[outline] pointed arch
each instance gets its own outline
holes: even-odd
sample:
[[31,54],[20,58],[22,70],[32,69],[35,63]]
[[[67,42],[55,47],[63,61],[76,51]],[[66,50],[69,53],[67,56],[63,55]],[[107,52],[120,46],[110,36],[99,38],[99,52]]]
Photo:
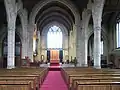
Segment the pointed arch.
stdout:
[[[21,49],[20,51],[21,47],[21,40],[20,36],[18,32],[14,33],[16,34],[15,37],[15,56],[21,56]],[[4,36],[2,40],[2,56],[7,56],[7,34],[8,33],[4,34]],[[17,51],[18,49],[19,47],[19,51]]]

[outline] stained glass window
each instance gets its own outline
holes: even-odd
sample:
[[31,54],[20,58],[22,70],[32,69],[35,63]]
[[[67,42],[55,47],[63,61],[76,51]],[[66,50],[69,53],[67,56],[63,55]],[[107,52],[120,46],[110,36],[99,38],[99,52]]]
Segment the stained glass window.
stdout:
[[48,32],[47,35],[47,48],[52,49],[58,49],[62,48],[62,41],[63,37],[62,36],[62,32],[60,28],[56,26],[51,26],[53,27],[50,27]]

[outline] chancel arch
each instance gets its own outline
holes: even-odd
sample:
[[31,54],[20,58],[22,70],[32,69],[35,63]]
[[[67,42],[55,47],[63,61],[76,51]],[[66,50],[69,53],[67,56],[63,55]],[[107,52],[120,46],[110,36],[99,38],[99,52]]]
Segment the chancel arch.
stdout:
[[[79,12],[76,7],[71,1],[61,0],[42,0],[39,2],[33,7],[32,12],[30,12],[29,23],[29,29],[30,33],[29,35],[31,38],[34,27],[34,23],[35,24],[39,25],[37,26],[41,33],[41,30],[44,31],[43,28],[49,23],[53,23],[51,22],[56,21],[62,23],[67,29],[71,30],[72,27],[73,29],[73,23],[75,27],[77,27],[77,24],[81,22],[77,22],[80,21],[80,16]],[[28,45],[31,47],[29,48],[32,48],[32,44]],[[29,43],[33,42],[31,41],[33,40],[29,40]],[[68,52],[64,52],[67,54],[68,56]],[[43,49],[46,45],[42,47]],[[78,29],[78,28],[74,28],[77,29]],[[68,41],[67,39],[66,41]],[[43,55],[42,53],[41,55]],[[42,38],[41,39],[42,41]]]

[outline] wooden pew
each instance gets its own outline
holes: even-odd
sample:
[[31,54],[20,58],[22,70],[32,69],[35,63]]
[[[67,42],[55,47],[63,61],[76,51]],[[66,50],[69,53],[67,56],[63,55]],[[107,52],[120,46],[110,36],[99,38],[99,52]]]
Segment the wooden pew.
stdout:
[[74,90],[120,90],[120,82],[83,82],[77,81],[76,84],[76,89]]
[[71,87],[73,80],[74,79],[78,78],[77,79],[81,78],[79,79],[84,78],[92,78],[99,77],[104,78],[105,77],[114,78],[112,79],[116,78],[120,78],[120,74],[104,74],[100,73],[102,74],[98,74],[92,73],[94,74],[89,73],[91,74],[81,74],[69,75],[68,78],[67,82],[69,86],[67,87]]
[[31,82],[25,81],[13,81],[15,82],[11,81],[0,81],[0,90],[33,90],[31,87]]
[[[99,77],[112,77],[110,78],[115,77],[120,77],[120,72],[117,70],[108,70],[110,69],[106,70],[107,69],[103,70],[105,69],[96,70],[98,69],[86,68],[66,68],[68,69],[64,68],[66,69],[63,68],[61,72],[63,77],[66,82],[68,86],[69,89],[72,85],[73,79],[76,78],[82,78],[80,77],[85,78],[87,77],[92,78],[96,76]],[[117,81],[116,79],[115,81]]]
[[0,82],[9,82],[7,81],[14,82],[30,82],[31,84],[31,88],[32,90],[36,90],[36,86],[35,77],[31,78],[33,77],[0,77]]
[[38,68],[23,68],[21,69],[20,67],[19,69],[15,69],[7,70],[6,69],[0,70],[0,81],[28,81],[29,83],[29,80],[32,84],[32,89],[35,90],[36,90],[36,88],[39,90],[40,86],[43,82],[43,81],[46,76],[48,71],[47,72],[47,68],[40,69]]
[[100,72],[102,71],[100,70],[99,70],[92,68],[82,68],[76,67],[78,68],[63,68],[61,69],[61,73],[63,77],[67,84],[69,84],[69,79],[70,77],[68,76],[73,75],[80,75],[84,73],[88,73],[97,72],[95,73]]
[[72,85],[70,89],[73,89],[71,90],[75,89],[76,85],[76,83],[77,81],[82,82],[120,82],[120,77],[93,77],[95,78],[91,77],[93,78],[87,77],[80,77],[82,78],[78,77],[80,78],[76,77],[75,77],[72,82]]
[[[110,76],[108,75],[113,76],[120,76],[120,72],[108,71],[100,69],[102,70],[97,70],[96,72],[96,69],[93,69],[93,70],[90,68],[86,69],[85,67],[85,71],[83,67],[82,69],[84,70],[81,70],[81,68],[76,68],[78,69],[73,68],[75,69],[68,69],[68,72],[65,68],[65,71],[63,68],[62,73],[62,74],[66,82],[67,81],[66,83],[70,84],[69,83],[69,81],[71,77],[77,77],[81,76],[79,77],[84,76],[88,76],[86,75],[91,76],[89,75],[94,76],[92,75],[97,76],[95,75],[100,76],[107,76],[105,75]],[[73,70],[73,71],[72,72],[72,70]]]
[[[19,80],[16,78],[20,78],[24,81],[24,80],[29,81],[29,79],[24,79],[25,78],[32,78],[30,79],[35,78],[33,81],[34,84],[35,82],[35,87],[33,87],[39,89],[40,87],[41,82],[40,84],[40,82],[39,75],[6,75],[4,76],[0,76],[2,78],[4,77],[5,79],[6,77],[10,79],[7,80],[12,80],[12,78],[14,78],[13,81]],[[2,80],[3,79],[1,79],[1,80]],[[23,79],[22,79],[22,78],[23,78]]]

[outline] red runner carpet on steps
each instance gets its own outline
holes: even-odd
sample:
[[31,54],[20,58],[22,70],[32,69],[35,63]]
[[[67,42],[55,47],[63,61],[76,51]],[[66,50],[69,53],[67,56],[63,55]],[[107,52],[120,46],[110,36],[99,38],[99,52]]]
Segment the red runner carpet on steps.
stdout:
[[59,60],[50,60],[50,66],[59,66]]
[[[54,62],[50,63],[50,65],[49,70],[52,71],[56,71],[60,70],[60,66],[59,62]],[[55,61],[54,59],[53,61]]]
[[59,66],[59,63],[50,63],[50,66]]
[[68,90],[67,86],[63,79],[61,75],[61,71],[60,70],[58,71],[49,71],[47,76],[40,89],[41,90]]

